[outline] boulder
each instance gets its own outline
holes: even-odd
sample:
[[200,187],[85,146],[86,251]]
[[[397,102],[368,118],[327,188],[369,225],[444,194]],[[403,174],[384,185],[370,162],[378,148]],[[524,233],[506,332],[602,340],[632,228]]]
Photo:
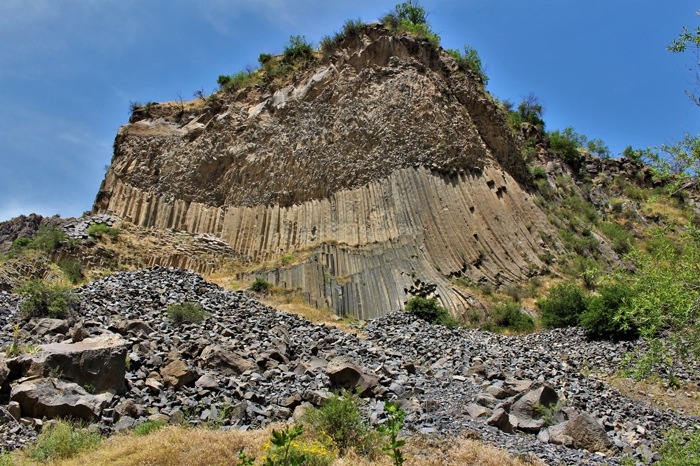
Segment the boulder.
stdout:
[[76,343],[56,343],[40,345],[41,351],[31,354],[24,354],[6,362],[14,379],[25,377],[47,377],[59,373],[61,378],[82,386],[91,385],[97,393],[110,390],[120,393],[126,393],[125,379],[127,342],[117,335],[103,335],[93,338],[89,338]]
[[4,384],[8,377],[10,373],[3,355],[1,353],[0,356],[0,387]]
[[239,375],[249,370],[257,370],[258,366],[251,361],[236,353],[229,351],[218,345],[208,345],[201,353],[200,358],[203,362],[203,367],[210,369],[215,369],[225,375]]
[[511,424],[509,415],[504,409],[500,408],[495,410],[492,416],[487,420],[487,424],[496,427],[500,430],[507,433],[512,433],[515,431],[515,427]]
[[554,389],[547,385],[542,385],[531,390],[518,399],[511,407],[510,414],[517,418],[518,427],[523,430],[533,432],[538,432],[541,428],[545,426],[546,422],[541,419],[541,414],[538,409],[540,406],[547,407],[551,407],[557,403],[558,397]]
[[90,394],[77,384],[52,378],[44,378],[25,382],[12,387],[11,394],[11,400],[19,403],[23,415],[38,418],[75,418],[90,421],[98,419],[103,408],[111,402],[113,394],[108,392],[95,395]]
[[68,332],[69,328],[68,322],[63,319],[43,318],[38,320],[32,330],[35,335],[42,336],[52,334],[64,334]]
[[587,450],[591,452],[598,452],[609,453],[615,448],[603,427],[593,416],[586,412],[582,412],[569,421],[567,423],[563,433],[572,438],[574,447]]
[[466,411],[472,418],[476,419],[480,417],[484,417],[489,416],[492,412],[487,408],[473,403],[466,406]]
[[207,389],[219,389],[219,384],[215,378],[210,374],[203,374],[200,378],[196,380],[195,385],[197,387]]
[[513,396],[523,392],[527,390],[532,386],[532,382],[527,380],[521,380],[510,377],[507,377],[502,385],[503,390],[507,393],[508,396]]
[[338,356],[331,360],[326,367],[326,373],[334,384],[339,387],[351,389],[358,389],[361,396],[366,396],[372,393],[372,390],[379,384],[379,378],[375,375],[368,374],[364,372],[347,356]]
[[171,387],[177,389],[192,382],[196,379],[196,373],[186,365],[183,361],[178,359],[170,362],[159,371],[162,378],[163,382],[166,387]]

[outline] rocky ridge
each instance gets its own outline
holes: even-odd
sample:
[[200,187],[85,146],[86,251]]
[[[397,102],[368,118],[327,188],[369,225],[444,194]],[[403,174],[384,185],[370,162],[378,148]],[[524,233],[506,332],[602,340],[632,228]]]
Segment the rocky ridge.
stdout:
[[254,86],[231,93],[222,93],[199,109],[172,113],[173,106],[156,104],[147,114],[137,114],[116,135],[114,155],[93,207],[93,213],[111,213],[139,226],[215,235],[229,245],[236,254],[260,264],[300,251],[314,250],[313,259],[265,277],[275,285],[292,289],[301,288],[312,305],[329,307],[337,314],[366,320],[403,307],[412,288],[434,287],[434,295],[457,316],[476,308],[473,297],[448,285],[449,276],[464,275],[476,283],[509,284],[537,274],[545,267],[539,256],[560,253],[557,233],[533,199],[518,138],[509,127],[505,113],[471,72],[460,68],[447,51],[409,35],[394,35],[379,25],[371,25],[344,41],[334,54],[296,72],[288,81]]
[[[627,398],[598,379],[582,374],[587,370],[604,373],[616,371],[623,356],[638,343],[589,342],[579,329],[555,330],[533,335],[509,337],[470,330],[451,330],[430,324],[403,313],[393,313],[368,323],[364,339],[266,307],[244,293],[225,291],[191,272],[159,267],[133,272],[118,273],[79,288],[82,304],[71,320],[21,320],[17,313],[19,297],[0,293],[1,344],[10,344],[14,322],[21,323],[20,343],[40,345],[43,350],[0,361],[3,405],[25,425],[40,428],[50,413],[72,410],[106,432],[122,430],[150,418],[191,424],[214,423],[225,428],[243,428],[289,418],[299,406],[321,404],[331,389],[343,386],[357,387],[370,397],[366,414],[372,422],[382,422],[384,400],[397,399],[408,412],[407,431],[448,436],[470,429],[481,433],[482,440],[514,452],[529,451],[551,464],[593,464],[616,461],[614,456],[605,457],[570,447],[592,436],[612,455],[621,451],[640,457],[652,457],[661,435],[671,426],[689,429],[696,418],[671,414]],[[202,324],[176,325],[165,316],[167,304],[188,301],[197,302],[212,315]],[[5,423],[2,448],[14,448],[29,440],[31,432],[15,423]],[[534,399],[553,406],[551,400],[567,400],[553,415],[554,426],[547,428],[532,409]],[[104,374],[124,374],[121,383],[107,380],[98,369],[87,370],[96,359],[112,368]],[[73,394],[56,405],[55,390],[59,388]],[[680,377],[697,382],[695,373],[681,368]],[[89,346],[94,357],[75,348]]]

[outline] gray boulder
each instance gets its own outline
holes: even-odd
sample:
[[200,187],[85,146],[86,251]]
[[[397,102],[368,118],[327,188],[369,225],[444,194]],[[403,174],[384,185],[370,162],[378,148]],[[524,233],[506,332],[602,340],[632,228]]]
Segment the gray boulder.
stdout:
[[586,412],[582,412],[567,423],[563,433],[572,438],[574,447],[594,452],[610,453],[614,450],[614,446],[603,427],[593,416]]
[[49,419],[70,417],[90,421],[98,419],[103,408],[109,405],[114,395],[108,392],[95,395],[90,394],[77,384],[63,381],[53,378],[45,378],[18,384],[11,389],[11,400],[19,403],[23,415],[38,418],[45,417]]
[[31,354],[24,354],[6,362],[14,379],[25,377],[48,377],[54,374],[60,374],[61,378],[75,383],[81,386],[91,385],[96,392],[111,390],[121,393],[126,393],[125,378],[126,341],[115,335],[103,335],[98,337],[86,339],[76,343],[56,343],[40,345],[41,351]]
[[532,432],[538,432],[541,428],[545,426],[546,422],[541,419],[540,407],[550,407],[555,405],[558,400],[558,396],[554,390],[549,385],[542,385],[527,392],[514,403],[510,411],[511,416],[517,417],[517,424],[520,429]]
[[515,430],[515,426],[511,423],[509,415],[504,409],[500,408],[495,410],[492,416],[487,420],[487,424],[496,427],[500,430],[506,433],[513,433]]
[[373,389],[378,386],[379,378],[375,375],[369,374],[362,371],[348,356],[338,356],[331,360],[326,367],[326,373],[334,384],[339,387],[353,389],[359,389],[361,396],[366,396],[372,393]]
[[208,345],[201,353],[200,358],[203,362],[203,368],[214,369],[225,375],[239,375],[249,370],[257,370],[258,366],[251,361],[236,353],[229,351],[218,345]]
[[32,334],[33,333],[39,336],[42,336],[50,334],[58,334],[56,333],[64,334],[69,331],[69,326],[67,321],[62,319],[43,318],[38,320],[32,330]]

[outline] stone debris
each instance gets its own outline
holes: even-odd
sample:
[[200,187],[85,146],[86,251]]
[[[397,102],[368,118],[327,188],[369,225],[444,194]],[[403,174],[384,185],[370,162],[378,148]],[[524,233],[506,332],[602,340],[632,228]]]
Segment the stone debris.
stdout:
[[[16,383],[5,410],[16,410],[15,400],[27,424],[37,424],[33,419],[68,413],[91,420],[104,433],[124,430],[151,418],[199,425],[213,422],[225,429],[252,428],[288,418],[309,406],[320,406],[334,390],[344,386],[361,389],[366,396],[365,413],[369,422],[383,423],[385,400],[396,400],[407,411],[406,426],[407,434],[423,432],[448,437],[467,430],[481,433],[482,441],[516,453],[527,451],[552,464],[599,464],[615,460],[601,455],[623,450],[639,457],[648,450],[654,452],[668,427],[690,428],[692,420],[630,400],[597,379],[580,374],[585,365],[602,373],[615,371],[623,356],[639,342],[588,342],[580,329],[564,329],[511,337],[472,330],[434,326],[399,311],[369,322],[363,329],[364,339],[269,308],[242,292],[226,291],[191,272],[158,267],[131,272],[117,273],[77,289],[83,300],[74,318],[89,335],[82,343],[114,341],[115,354],[124,364],[124,392],[91,382],[83,387],[65,378],[71,372],[47,374],[44,368],[35,373],[43,378],[25,380],[27,361],[50,361],[55,347],[76,347],[69,327],[51,326],[65,332],[31,333],[38,322],[20,320],[17,311],[20,301],[10,294],[0,294],[0,307],[12,311],[1,321],[0,346],[11,342],[13,322],[21,322],[23,343],[50,348],[43,360],[36,354],[6,359],[9,370],[4,385]],[[211,315],[203,323],[176,325],[167,318],[168,304],[194,301]],[[34,438],[26,429],[3,441],[4,448],[14,448]],[[536,404],[557,410],[563,401],[565,406],[551,416],[552,427],[547,427]],[[603,434],[611,443],[591,443],[601,431],[583,421],[591,418],[603,429]],[[59,387],[69,395],[55,397]],[[43,406],[39,412],[30,406]]]

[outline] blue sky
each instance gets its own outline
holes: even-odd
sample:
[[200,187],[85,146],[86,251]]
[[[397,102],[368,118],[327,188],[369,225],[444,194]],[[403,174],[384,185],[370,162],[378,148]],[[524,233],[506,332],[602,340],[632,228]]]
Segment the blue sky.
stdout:
[[[196,89],[214,90],[217,75],[234,73],[255,64],[260,52],[280,53],[289,36],[299,34],[314,42],[340,28],[345,19],[360,18],[368,23],[390,10],[398,0],[355,0],[351,2],[319,0],[1,0],[0,11],[0,221],[22,214],[77,216],[90,209],[111,156],[112,143],[119,127],[127,122],[129,101],[170,101],[180,94],[188,100]],[[684,131],[697,134],[699,110],[684,94],[690,78],[682,67],[693,60],[690,55],[672,54],[664,49],[686,27],[695,28],[699,23],[696,2],[647,0],[468,0],[464,1],[424,0],[433,29],[441,35],[443,47],[460,48],[467,43],[478,50],[490,78],[488,89],[494,96],[515,100],[531,91],[545,100],[547,130],[570,126],[592,138],[602,138],[616,156],[628,145],[645,148],[681,138]]]

